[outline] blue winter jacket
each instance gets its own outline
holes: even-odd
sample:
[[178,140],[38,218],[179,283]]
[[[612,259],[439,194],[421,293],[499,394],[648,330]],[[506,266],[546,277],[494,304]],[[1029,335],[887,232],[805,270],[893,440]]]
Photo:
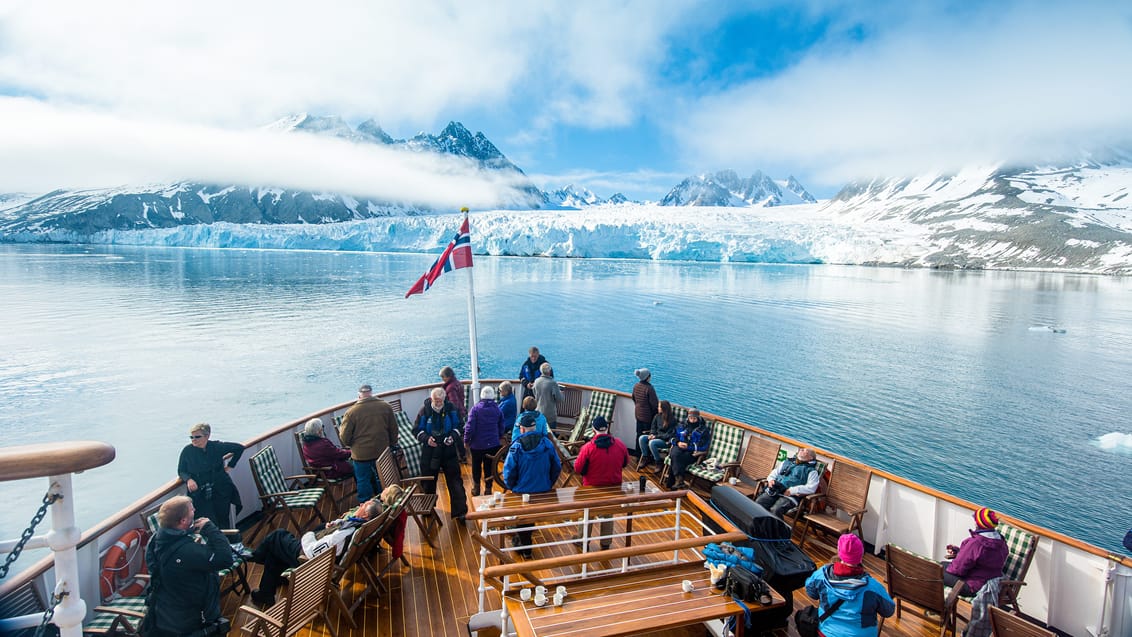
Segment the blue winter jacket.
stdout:
[[560,475],[562,465],[552,442],[543,434],[531,431],[518,438],[511,446],[504,464],[503,479],[506,487],[517,493],[538,493],[550,491]]
[[834,575],[832,563],[815,571],[805,582],[805,591],[810,598],[819,600],[819,616],[838,600],[844,600],[841,606],[821,624],[820,630],[827,637],[875,637],[879,634],[877,614],[888,617],[894,613],[895,605],[884,586],[867,574],[851,577],[841,578]]
[[511,394],[499,401],[498,405],[503,417],[503,422],[505,430],[511,430],[517,420],[518,408],[515,395]]
[[542,436],[546,436],[549,431],[546,418],[539,412],[535,410],[521,412],[512,427],[511,439],[513,442],[518,440],[520,436],[520,431],[518,423],[524,414],[530,413],[536,415],[536,426],[534,431]]

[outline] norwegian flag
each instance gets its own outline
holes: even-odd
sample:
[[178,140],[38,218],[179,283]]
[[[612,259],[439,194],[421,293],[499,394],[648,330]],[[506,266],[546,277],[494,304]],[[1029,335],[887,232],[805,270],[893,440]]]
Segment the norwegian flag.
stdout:
[[459,231],[448,245],[444,251],[426,272],[406,293],[405,298],[428,290],[442,274],[451,270],[472,267],[472,254],[470,244],[469,218],[465,217]]

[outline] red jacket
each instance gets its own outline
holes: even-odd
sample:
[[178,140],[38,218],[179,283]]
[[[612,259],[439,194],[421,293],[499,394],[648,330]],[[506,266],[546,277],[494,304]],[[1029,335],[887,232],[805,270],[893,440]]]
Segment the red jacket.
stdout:
[[574,463],[575,470],[578,474],[583,476],[583,486],[607,486],[622,485],[622,469],[628,464],[629,456],[626,445],[607,433],[598,435],[582,447]]

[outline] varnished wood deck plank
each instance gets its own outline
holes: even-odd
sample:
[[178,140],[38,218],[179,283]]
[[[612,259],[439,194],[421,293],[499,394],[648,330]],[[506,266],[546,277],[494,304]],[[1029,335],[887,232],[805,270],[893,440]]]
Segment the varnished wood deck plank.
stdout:
[[[436,532],[433,548],[425,542],[416,525],[410,519],[405,533],[405,554],[411,566],[395,565],[383,578],[387,591],[380,595],[373,593],[355,613],[356,630],[334,610],[329,614],[339,637],[465,637],[467,618],[478,611],[479,548],[465,529],[451,521],[446,487],[441,483],[439,501],[444,523]],[[935,637],[939,630],[937,624],[906,613],[898,623],[893,617],[886,620],[882,635],[901,637]],[[836,551],[820,540],[807,539],[806,551],[818,565],[827,563]],[[641,633],[659,637],[703,637],[705,631],[701,625],[657,633]],[[865,566],[875,578],[884,581],[884,561],[872,555],[865,555]],[[536,550],[536,557],[548,557],[573,554],[575,545],[564,545]],[[331,637],[331,632],[319,621],[300,633],[300,637]],[[484,608],[498,610],[501,604],[498,592],[489,587]],[[224,613],[231,618],[242,601],[230,595],[225,598]],[[792,599],[795,610],[813,603],[799,588]],[[573,533],[572,526],[550,532],[540,531],[550,537],[568,538]],[[791,620],[789,628],[772,631],[776,637],[798,637]],[[672,539],[658,534],[634,537],[634,543]],[[259,580],[259,565],[250,564],[249,580],[254,587]],[[634,470],[623,471],[625,481],[635,481],[639,476]],[[471,486],[470,465],[463,466],[465,486]],[[386,547],[379,557],[379,568],[391,558]],[[624,531],[624,522],[617,522],[614,531]],[[624,539],[614,540],[614,547],[624,546]],[[577,486],[581,481],[572,478],[567,486]],[[654,482],[659,478],[654,474],[645,473]],[[359,584],[352,588],[355,594],[362,590]],[[495,637],[485,630],[480,637]],[[590,549],[596,549],[596,539]]]

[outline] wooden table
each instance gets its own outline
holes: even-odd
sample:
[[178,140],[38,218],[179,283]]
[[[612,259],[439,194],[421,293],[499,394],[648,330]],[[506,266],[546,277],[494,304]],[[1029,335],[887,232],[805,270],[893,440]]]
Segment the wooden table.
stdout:
[[[556,608],[550,600],[544,607],[536,607],[533,600],[525,602],[521,600],[517,591],[504,596],[504,602],[519,637],[551,637],[583,634],[587,637],[611,637],[663,630],[729,617],[737,617],[736,637],[742,637],[744,625],[744,608],[711,586],[709,571],[700,563],[686,563],[564,583],[568,592],[564,605]],[[772,590],[772,605],[749,604],[753,625],[757,625],[759,613],[786,605],[785,599]],[[688,594],[682,590],[683,580],[690,580],[696,588]]]

